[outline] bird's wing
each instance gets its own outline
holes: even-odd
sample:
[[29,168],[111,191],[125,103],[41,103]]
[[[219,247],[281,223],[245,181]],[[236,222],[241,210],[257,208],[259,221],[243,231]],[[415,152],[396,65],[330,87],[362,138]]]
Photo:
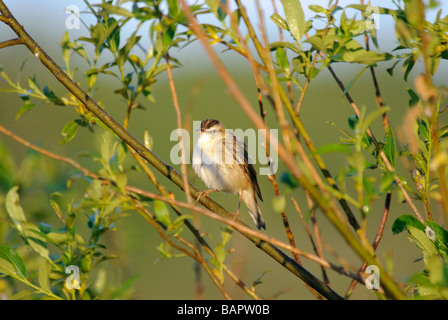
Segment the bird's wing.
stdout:
[[255,168],[252,163],[252,162],[248,153],[247,146],[244,140],[232,134],[233,140],[233,159],[237,164],[241,164],[245,175],[249,180],[253,186],[260,200],[263,201],[260,188],[258,184],[257,178],[257,174]]

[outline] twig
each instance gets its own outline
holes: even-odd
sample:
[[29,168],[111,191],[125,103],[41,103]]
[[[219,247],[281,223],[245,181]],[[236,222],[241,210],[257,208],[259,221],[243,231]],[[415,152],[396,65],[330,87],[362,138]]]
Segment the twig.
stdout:
[[[232,219],[226,219],[210,211],[188,204],[178,201],[174,199],[161,196],[130,186],[125,186],[125,190],[132,193],[139,194],[146,197],[163,201],[177,207],[178,206],[193,210],[217,220],[228,224],[238,230],[239,229],[252,234],[267,242],[271,242],[283,248],[305,257],[322,265],[330,268],[341,274],[351,277],[355,279],[359,276],[347,271],[340,267],[332,264],[320,258],[293,247],[275,239],[267,236],[257,231],[255,231],[231,218]],[[99,180],[106,184],[115,185],[112,181],[103,178],[83,167],[73,160],[72,159],[60,156],[42,148],[38,147],[19,137],[0,125],[0,131],[18,142],[46,156],[71,165],[81,171],[85,175]],[[213,252],[208,246],[204,246],[205,250],[210,254],[214,256]],[[247,287],[244,291],[248,291]]]
[[[191,204],[192,202],[188,180],[187,169],[186,165],[188,161],[187,162],[186,156],[187,154],[185,148],[186,144],[183,140],[183,135],[181,134],[182,124],[182,119],[179,104],[172,73],[168,51],[165,54],[166,65],[169,83],[170,88],[172,97],[173,104],[176,114],[178,133],[178,137],[180,145],[181,159],[181,168],[183,179],[183,183],[185,187],[185,193],[187,202]],[[199,265],[199,261],[195,268],[195,277],[196,293],[196,297],[201,297],[203,289],[201,282],[201,276]],[[194,249],[199,252],[198,248]]]
[[182,162],[181,160],[181,169],[183,177],[183,181],[187,202],[190,203],[192,202],[188,180],[186,163],[187,163],[185,148],[185,144],[183,140],[183,136],[182,136],[180,131],[182,128],[182,121],[180,108],[172,74],[169,58],[169,54],[167,52],[165,55],[166,65],[169,83],[170,88],[174,107],[176,112],[177,125],[179,132],[178,131]]
[[[194,253],[191,252],[181,247],[172,241],[162,230],[159,224],[154,220],[154,215],[150,214],[147,208],[140,204],[137,200],[132,197],[128,197],[130,201],[134,202],[137,210],[145,219],[149,223],[154,227],[162,238],[174,248],[178,250],[188,256],[192,258],[200,264],[201,264],[204,269],[210,277],[215,285],[220,291],[227,300],[231,300],[231,298],[225,289],[220,281],[213,272],[197,250],[194,250]],[[182,243],[186,244],[188,242],[178,235],[176,236]],[[196,249],[191,245],[187,245],[191,248]]]
[[[339,210],[334,207],[332,203],[329,204],[322,196],[301,173],[291,156],[278,144],[278,153],[288,168],[300,183],[312,196],[328,218],[352,248],[356,252],[365,260],[372,264],[376,264],[382,273],[381,282],[389,294],[396,299],[402,299],[404,297],[400,289],[385,271],[376,257],[372,256],[372,249],[363,247],[366,244],[361,244],[335,213]],[[261,129],[267,129],[263,122],[251,107],[250,103],[246,99],[225,68],[212,49],[207,45],[207,41],[203,31],[198,24],[185,0],[181,0],[182,6],[192,29],[195,33],[203,45],[213,64],[235,98],[254,124]],[[320,284],[318,290],[322,295]],[[293,116],[295,117],[294,112],[290,105]],[[311,286],[316,289],[312,284]]]
[[[373,249],[376,250],[382,237],[383,233],[387,220],[390,209],[391,199],[392,193],[393,192],[389,191],[386,196],[386,198],[383,213],[380,224],[379,228],[378,228],[376,236],[372,245]],[[347,300],[350,297],[358,282],[357,280],[353,280],[350,285],[345,296]],[[361,267],[357,273],[362,274],[365,270],[367,266],[367,262],[363,262],[362,266]]]
[[[312,235],[307,225],[301,210],[296,200],[292,197],[290,198],[293,202],[297,212],[298,212],[303,225],[304,225],[305,229],[314,251],[319,257],[323,259],[324,258],[320,251],[317,247]],[[322,265],[321,267],[325,283],[329,284],[329,279],[326,270]]]
[[[393,173],[395,183],[398,185],[402,192],[406,202],[407,202],[411,209],[417,217],[423,224],[424,220],[420,214],[414,203],[410,197],[397,174],[396,175],[395,170],[390,163],[386,155],[383,150],[379,150],[379,154],[386,168],[389,172]],[[344,94],[346,98],[358,117],[360,117],[360,112],[357,106],[349,93],[342,82],[336,74],[331,66],[327,66],[328,69],[340,88],[346,94]],[[378,143],[376,138],[373,134],[370,128],[367,128],[366,132],[376,147]],[[325,59],[323,52],[319,51],[320,56]],[[310,36],[307,32],[305,37],[310,38]]]
[[[101,177],[82,166],[72,159],[58,155],[45,149],[36,146],[11,132],[1,125],[0,126],[0,132],[31,149],[42,154],[43,155],[58,161],[66,163],[81,171],[84,176],[90,177],[98,180],[105,184],[112,185],[116,185],[113,181]],[[222,263],[223,268],[226,272],[235,282],[235,283],[255,299],[261,299],[254,291],[249,288],[239,279]],[[153,217],[141,204],[137,207],[142,210],[146,216],[145,220],[152,219],[152,221],[148,221],[157,229],[159,233],[161,232],[160,227],[156,224],[153,223]],[[146,192],[138,188],[130,186],[125,186],[125,190],[130,193],[133,193],[148,196]],[[205,245],[203,239],[199,239],[203,246],[203,248],[212,256],[216,255],[206,242]],[[128,194],[128,198],[137,203],[136,197],[130,197]],[[176,205],[171,204],[176,211],[179,211]],[[180,250],[185,253],[182,248]],[[198,262],[202,265],[204,263]],[[165,236],[162,237],[166,240]],[[187,245],[187,242],[183,243]],[[174,245],[170,242],[174,246]]]
[[[248,49],[248,56],[247,54],[248,59],[251,63],[254,75],[255,83],[257,88],[259,108],[260,108],[260,115],[264,123],[266,123],[265,120],[266,114],[264,110],[260,84],[259,80],[259,76],[258,69],[252,64],[253,58]],[[286,213],[284,209],[281,211],[282,219],[289,242],[293,247],[296,247],[294,238],[294,234],[292,233]],[[271,184],[277,197],[281,197],[281,193],[278,187],[275,174],[271,170],[271,174],[267,177]],[[269,145],[266,138],[265,145],[265,150],[267,159],[270,159],[270,152]],[[298,255],[293,253],[294,258],[297,263],[301,264],[300,259]],[[271,166],[270,160],[268,164],[270,168]]]
[[[264,241],[269,242],[273,241],[273,243],[288,250],[304,256],[311,260],[326,266],[332,265],[322,259],[321,259],[284,243],[271,237],[265,235],[246,226],[240,222],[236,221],[232,218],[228,219],[210,211],[191,204],[184,203],[174,199],[162,196],[131,186],[125,186],[126,191],[141,195],[146,197],[163,201],[173,205],[196,211],[214,219],[228,224],[236,229],[240,229],[253,235]],[[85,168],[72,159],[58,155],[37,146],[19,137],[0,125],[0,132],[8,136],[27,147],[36,151],[48,157],[71,165],[83,173],[83,175],[99,180],[106,184],[114,185],[114,183],[108,179],[103,178]],[[337,266],[333,266],[334,270],[342,272],[340,274],[350,275],[350,273],[345,271]],[[213,254],[212,251],[208,251]]]
[[0,49],[7,47],[16,45],[23,44],[23,42],[20,38],[17,38],[9,40],[1,42],[0,43]]
[[[428,95],[425,102],[429,105],[431,111],[431,115],[430,119],[431,123],[431,131],[434,147],[434,156],[436,156],[443,152],[440,146],[438,131],[438,111],[436,105],[436,101],[438,94],[438,92],[434,86],[431,77],[430,62],[431,64],[430,49],[430,45],[431,37],[425,29],[425,5],[422,0],[418,0],[417,2],[419,19],[419,23],[418,30],[422,45],[421,49],[425,70],[423,74],[424,80],[423,82],[425,87],[423,91]],[[437,168],[436,173],[439,180],[441,198],[440,202],[446,217],[448,220],[448,190],[446,178],[446,164],[442,162]]]

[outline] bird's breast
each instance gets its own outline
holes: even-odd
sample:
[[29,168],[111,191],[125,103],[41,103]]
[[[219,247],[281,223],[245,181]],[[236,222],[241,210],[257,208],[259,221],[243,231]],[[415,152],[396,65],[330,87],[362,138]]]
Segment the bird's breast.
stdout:
[[210,189],[233,193],[237,193],[248,188],[250,184],[244,173],[241,165],[233,163],[223,163],[223,158],[221,152],[216,152],[215,145],[209,144],[199,140],[194,149],[193,154],[193,167],[196,173]]

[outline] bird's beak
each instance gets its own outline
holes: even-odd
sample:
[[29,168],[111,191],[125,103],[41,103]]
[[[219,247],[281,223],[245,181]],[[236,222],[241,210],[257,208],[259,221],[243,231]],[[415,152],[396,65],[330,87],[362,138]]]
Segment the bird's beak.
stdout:
[[196,129],[196,131],[200,132],[202,135],[203,131],[200,129]]

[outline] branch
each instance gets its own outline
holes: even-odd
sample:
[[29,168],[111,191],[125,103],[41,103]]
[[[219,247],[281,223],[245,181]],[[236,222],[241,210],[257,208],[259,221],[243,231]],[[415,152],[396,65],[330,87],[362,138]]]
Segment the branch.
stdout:
[[[260,239],[277,245],[295,254],[300,255],[325,267],[331,268],[340,274],[345,275],[358,280],[360,279],[359,275],[354,274],[341,267],[330,263],[321,258],[308,253],[276,239],[265,235],[258,231],[255,231],[244,224],[235,220],[233,218],[224,218],[217,214],[197,206],[179,201],[169,197],[159,195],[131,186],[125,186],[125,190],[128,192],[140,195],[145,197],[163,201],[171,205],[175,208],[179,207],[183,207],[200,213],[211,218],[227,224],[232,227],[243,232],[246,232]],[[38,147],[11,132],[0,124],[0,132],[29,148],[50,158],[69,164],[82,172],[85,176],[100,180],[102,183],[110,185],[115,185],[115,183],[109,179],[103,178],[87,169],[82,166],[72,159],[58,155],[45,149]],[[215,255],[211,248],[206,244],[203,248],[212,256],[216,256]]]
[[[113,181],[101,177],[95,173],[82,166],[71,158],[64,157],[37,146],[11,132],[0,124],[0,132],[11,138],[21,144],[49,158],[69,164],[79,170],[85,176],[100,180],[103,184],[112,185],[116,185]],[[151,225],[155,227],[158,233],[175,248],[190,256],[192,254],[185,252],[185,249],[179,247],[172,242],[163,232],[158,224],[153,220],[153,215],[149,213],[145,207],[140,204],[132,194],[132,193],[141,195],[147,197],[151,197],[151,195],[141,189],[130,186],[125,186],[124,189],[128,192],[127,196],[129,200],[135,203],[137,209],[141,211],[142,215]],[[260,298],[254,291],[249,288],[229,270],[227,266],[217,259],[225,271],[235,282],[241,288],[253,298],[259,300]],[[207,243],[195,229],[193,232],[197,237],[203,248],[210,256],[216,257],[214,252]],[[199,253],[195,251],[197,257],[192,257],[204,267],[216,284],[213,273],[209,273],[208,265],[206,269]],[[183,239],[179,237],[179,240],[183,243],[196,250],[196,248]],[[181,214],[177,206],[171,203],[169,203],[178,214]],[[190,226],[190,222],[185,219],[186,226]],[[222,291],[221,284],[217,283],[217,287]],[[227,298],[227,294],[223,291],[223,295]],[[165,199],[167,199],[167,194],[164,192]],[[60,217],[62,221],[64,221],[62,217]]]
[[[382,237],[383,233],[386,223],[388,215],[390,211],[390,208],[392,193],[393,192],[389,191],[386,196],[386,197],[382,218],[376,236],[372,245],[373,249],[376,250]],[[357,280],[353,280],[350,285],[345,296],[347,300],[353,292],[358,282]],[[363,273],[368,265],[364,261],[361,267],[358,272]]]
[[[389,172],[393,173],[395,182],[401,190],[406,201],[418,219],[424,224],[424,220],[420,214],[414,203],[407,192],[402,182],[396,173],[383,150],[379,150],[379,154],[386,168]],[[346,94],[344,94],[346,98],[358,117],[360,117],[360,112],[357,106],[343,83],[336,74],[331,66],[327,66],[328,69],[340,88]],[[371,139],[375,146],[377,146],[378,142],[376,138],[373,134],[370,128],[367,128],[367,133],[370,139]],[[320,50],[319,53],[320,57],[325,60],[325,56]],[[310,38],[310,36],[307,32],[305,37]]]
[[18,38],[14,38],[16,39],[11,39],[6,41],[0,42],[0,49],[7,47],[16,45],[23,44],[23,43],[22,39]]
[[[12,29],[23,41],[26,46],[56,78],[63,85],[90,111],[119,137],[154,167],[183,190],[185,190],[183,183],[183,177],[170,166],[165,163],[134,137],[126,130],[73,81],[67,75],[40,47],[18,22],[13,16],[2,0],[0,0],[0,12],[4,17],[8,17],[8,24]],[[241,233],[263,251],[291,272],[300,278],[328,299],[343,299],[324,283],[298,264],[272,244],[261,240],[249,233]],[[220,218],[228,216],[230,213],[221,206],[206,196],[200,198],[200,203],[210,210],[219,214]],[[199,189],[190,184],[190,193],[193,198],[197,199],[200,193]],[[191,12],[184,0],[181,1],[183,5],[191,20]],[[287,157],[286,163],[294,164],[294,159]],[[295,169],[293,173],[297,176],[301,176],[300,171]],[[259,124],[264,127],[260,119]],[[314,195],[319,196],[315,190]],[[311,187],[309,182],[307,187]],[[295,168],[293,164],[291,168]],[[324,203],[322,198],[321,202]]]
[[[333,204],[333,202],[324,197],[301,172],[295,162],[295,160],[281,145],[276,144],[279,155],[285,163],[299,183],[306,189],[315,200],[317,204],[351,247],[359,256],[370,264],[377,265],[382,276],[381,281],[387,292],[391,296],[397,299],[403,299],[405,298],[400,289],[390,276],[382,266],[377,257],[373,256],[373,250],[371,248],[366,248],[364,243],[360,243],[339,217],[337,208]],[[192,26],[192,29],[203,45],[203,46],[221,77],[228,87],[230,92],[234,97],[255,125],[260,129],[267,129],[263,121],[254,111],[250,103],[242,93],[227,71],[222,62],[210,46],[207,45],[207,41],[203,31],[200,27],[197,21],[193,16],[191,11],[185,0],[181,0],[182,6],[189,22]],[[319,280],[318,288],[311,286],[320,292],[323,283]],[[289,106],[288,112],[292,112],[292,117],[296,118],[292,106]],[[306,282],[302,277],[304,275],[297,275]],[[265,137],[271,137],[267,133]],[[284,104],[288,106],[289,101]]]

